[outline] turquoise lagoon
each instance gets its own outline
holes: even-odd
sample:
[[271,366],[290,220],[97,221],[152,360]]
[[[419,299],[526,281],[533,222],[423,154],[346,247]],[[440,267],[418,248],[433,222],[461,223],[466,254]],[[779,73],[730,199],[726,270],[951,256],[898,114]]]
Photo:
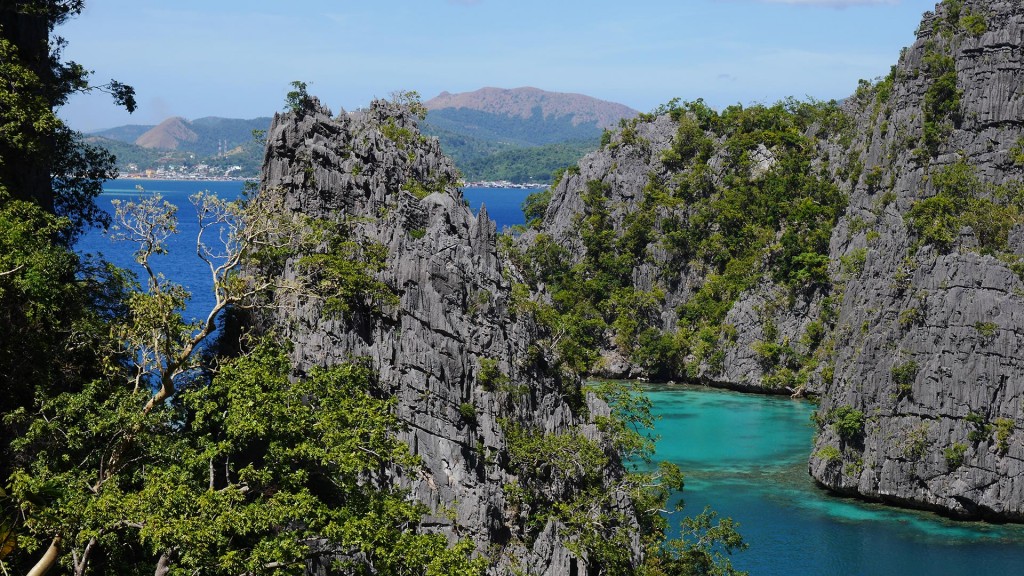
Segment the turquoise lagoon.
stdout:
[[686,475],[684,515],[699,513],[706,505],[740,523],[739,530],[751,547],[733,556],[734,566],[757,575],[929,575],[1024,575],[1024,526],[951,521],[930,513],[901,510],[831,495],[814,484],[806,470],[814,430],[809,418],[815,407],[810,402],[697,387],[652,385],[644,388],[660,419],[656,424],[656,458],[677,463]]

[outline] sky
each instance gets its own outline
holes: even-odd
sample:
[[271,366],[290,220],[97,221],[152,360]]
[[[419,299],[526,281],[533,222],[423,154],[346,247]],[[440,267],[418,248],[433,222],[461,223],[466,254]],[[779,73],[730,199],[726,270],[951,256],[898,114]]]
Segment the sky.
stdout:
[[63,55],[93,71],[95,84],[115,79],[135,87],[139,108],[133,115],[116,108],[108,95],[76,95],[59,112],[72,128],[86,132],[128,124],[155,124],[170,116],[256,118],[282,110],[290,82],[300,80],[333,111],[356,109],[399,90],[416,90],[427,100],[444,91],[465,92],[488,86],[507,88],[530,86],[552,91],[579,93],[649,111],[675,97],[690,101],[699,98],[718,108],[737,103],[770,103],[788,96],[825,100],[850,96],[860,79],[884,76],[897,61],[901,47],[911,45],[923,11],[934,9],[934,0],[492,0],[87,0],[84,12],[56,30],[69,43]]

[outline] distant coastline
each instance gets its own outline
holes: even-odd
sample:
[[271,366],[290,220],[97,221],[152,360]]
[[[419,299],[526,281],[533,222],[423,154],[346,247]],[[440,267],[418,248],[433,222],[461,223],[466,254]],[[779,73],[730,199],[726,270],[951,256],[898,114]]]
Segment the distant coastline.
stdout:
[[463,187],[484,188],[526,189],[542,189],[551,186],[547,183],[531,183],[519,184],[508,181],[475,181],[471,182],[463,183]]
[[241,181],[239,182],[250,181],[257,181],[258,177],[201,176],[191,176],[178,174],[172,175],[130,173],[128,174],[122,174],[118,175],[117,180],[155,180],[178,181],[203,181],[226,182]]

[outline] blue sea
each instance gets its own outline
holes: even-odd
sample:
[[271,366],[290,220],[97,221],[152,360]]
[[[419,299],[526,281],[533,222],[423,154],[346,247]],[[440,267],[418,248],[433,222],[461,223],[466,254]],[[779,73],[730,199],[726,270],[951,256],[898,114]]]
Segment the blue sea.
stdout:
[[[686,490],[676,497],[685,499],[685,513],[697,513],[707,505],[737,521],[750,549],[734,556],[734,565],[755,575],[931,576],[948,575],[980,576],[1024,574],[1024,526],[953,522],[928,513],[904,511],[833,496],[815,486],[807,474],[807,462],[813,431],[809,419],[814,407],[808,402],[699,388],[662,386],[646,388],[660,419],[655,430],[660,436],[656,457],[678,463],[686,474]],[[211,306],[210,282],[194,253],[195,214],[187,198],[199,190],[209,190],[231,199],[242,192],[241,182],[220,182],[115,180],[107,183],[99,204],[111,210],[110,201],[158,193],[179,207],[179,236],[170,244],[170,254],[155,258],[156,267],[170,278],[188,285],[195,294],[188,311],[199,314]],[[470,188],[463,192],[475,213],[483,203],[499,229],[524,222],[519,206],[531,190]],[[112,243],[100,231],[85,235],[78,247],[81,252],[99,253],[120,266],[137,269],[130,245]]]
[[[191,288],[193,296],[188,309],[192,316],[200,315],[213,306],[212,281],[195,252],[195,237],[198,229],[195,211],[188,198],[199,191],[210,191],[225,199],[235,199],[242,193],[243,183],[239,181],[195,181],[119,179],[105,183],[103,193],[98,200],[100,206],[113,215],[112,200],[130,201],[145,196],[159,195],[178,207],[178,234],[169,240],[168,254],[154,257],[153,265],[167,277]],[[475,214],[484,203],[491,219],[496,223],[498,230],[525,222],[520,206],[527,196],[538,190],[482,188],[465,188],[464,195]],[[100,254],[118,266],[141,273],[141,267],[134,261],[133,252],[135,248],[124,243],[112,242],[109,236],[98,230],[93,230],[82,238],[77,247],[80,253]]]

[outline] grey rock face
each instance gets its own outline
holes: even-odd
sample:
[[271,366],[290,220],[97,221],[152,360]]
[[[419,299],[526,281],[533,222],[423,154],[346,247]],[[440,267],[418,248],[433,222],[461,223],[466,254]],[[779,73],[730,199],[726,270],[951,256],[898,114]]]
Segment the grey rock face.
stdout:
[[[844,106],[856,126],[846,141],[834,136],[818,139],[817,166],[829,170],[849,199],[848,209],[835,228],[829,246],[837,320],[829,337],[835,347],[807,386],[821,396],[820,429],[809,465],[812,476],[831,490],[902,505],[927,508],[964,516],[1024,521],[1024,338],[1024,284],[1003,259],[980,254],[977,233],[965,226],[947,253],[920,244],[908,225],[908,213],[917,201],[935,195],[934,176],[959,161],[970,165],[981,182],[995,186],[1021,180],[1024,166],[1016,160],[1024,130],[1024,11],[1020,2],[965,0],[957,19],[942,5],[924,17],[916,43],[902,53],[886,98],[869,89],[850,98]],[[586,209],[582,197],[590,180],[607,184],[612,225],[621,231],[627,214],[641,202],[648,179],[668,174],[660,154],[671,146],[676,125],[667,115],[637,125],[631,137],[613,136],[611,144],[580,161],[578,173],[567,174],[554,190],[542,229],[579,260],[584,252],[574,222]],[[766,278],[736,301],[724,322],[737,328],[734,342],[720,342],[726,355],[720,366],[702,365],[696,377],[707,383],[752,391],[766,391],[766,375],[756,351],[770,322],[780,341],[797,342],[826,306],[822,294],[786,295],[786,290]],[[677,306],[688,301],[705,279],[702,270],[689,268],[670,275],[665,251],[651,244],[652,261],[633,271],[633,285],[639,289],[664,288],[663,329],[674,329]],[[960,105],[952,116],[936,120],[942,133],[931,151],[925,141],[926,108],[935,54],[947,54],[954,64]],[[615,350],[607,350],[598,371],[621,376],[643,374],[639,366],[629,366]],[[863,417],[862,432],[842,439],[833,420],[845,412]],[[754,180],[772,169],[776,158],[763,145],[751,154]],[[1009,254],[1024,255],[1024,226],[1017,225],[1008,233]],[[707,164],[720,185],[723,162],[720,151]],[[966,30],[964,17],[974,15],[975,30]],[[537,234],[525,234],[519,242],[530,244]]]
[[[987,30],[976,37],[960,29],[949,39],[936,32],[935,25],[950,16],[942,6],[923,20],[916,43],[905,51],[895,69],[891,100],[878,111],[873,105],[852,105],[862,129],[850,149],[867,171],[877,170],[883,185],[875,189],[863,178],[851,187],[849,212],[834,234],[831,249],[834,259],[859,249],[868,251],[863,271],[847,282],[839,316],[835,379],[825,387],[820,416],[826,423],[834,408],[847,406],[862,412],[866,418],[863,433],[855,438],[841,438],[833,425],[822,426],[810,463],[811,474],[828,488],[884,501],[939,510],[956,515],[1024,520],[1024,478],[1022,471],[1021,415],[1024,372],[1022,328],[1024,285],[1002,260],[976,253],[977,241],[971,229],[964,228],[954,250],[944,255],[931,247],[917,248],[907,225],[907,212],[916,201],[935,193],[931,180],[943,168],[961,159],[974,167],[982,182],[1001,184],[1020,179],[1021,169],[1010,160],[1010,151],[1024,132],[1024,104],[1019,96],[1022,89],[1024,10],[1018,2],[964,1],[961,14],[983,15]],[[961,119],[932,157],[924,159],[918,149],[929,79],[923,72],[929,50],[946,50],[955,62]],[[1010,251],[1020,252],[1021,238],[1019,226],[1010,234]]]
[[[650,181],[671,181],[675,172],[662,161],[663,152],[672,147],[679,125],[668,113],[636,125],[628,137],[621,132],[613,135],[610,144],[581,159],[577,171],[567,172],[554,188],[540,231],[524,234],[517,243],[524,249],[536,240],[538,234],[547,234],[570,252],[573,264],[583,259],[585,251],[578,229],[579,216],[587,212],[583,197],[589,182],[599,182],[606,186],[611,227],[620,232],[626,229],[626,219],[641,206]],[[735,327],[734,337],[718,342],[725,358],[720,363],[687,359],[688,364],[699,364],[695,371],[697,380],[717,386],[774,394],[791,394],[794,390],[765,384],[765,367],[756,351],[757,345],[765,340],[764,325],[769,321],[777,330],[776,339],[799,345],[800,338],[820,315],[823,294],[817,292],[801,294],[791,302],[790,292],[766,275],[754,289],[742,294],[728,314],[724,323]],[[674,263],[661,241],[664,223],[672,216],[687,218],[687,206],[673,208],[660,207],[654,225],[655,232],[646,248],[649,258],[632,270],[632,286],[639,291],[660,290],[665,294],[660,313],[661,329],[670,332],[676,330],[679,307],[689,301],[707,280],[708,272],[704,267]],[[651,376],[644,367],[632,364],[609,340],[594,371],[595,376],[615,378]],[[752,150],[750,180],[757,180],[777,166],[777,159],[773,152],[762,144]],[[711,181],[720,187],[726,171],[726,151],[719,137],[715,143],[715,152],[708,162]],[[809,391],[818,392],[820,378],[816,376],[808,384]]]
[[[484,209],[474,218],[455,184],[458,174],[435,140],[421,137],[406,109],[378,100],[366,111],[334,117],[316,103],[304,111],[276,116],[270,129],[260,193],[283,197],[285,208],[314,217],[346,222],[353,236],[380,243],[387,248],[387,263],[380,277],[400,297],[399,305],[379,315],[359,313],[348,319],[325,315],[320,301],[285,295],[267,321],[294,344],[293,360],[301,371],[365,357],[376,368],[381,383],[397,398],[396,412],[409,427],[401,437],[424,462],[423,474],[401,480],[432,512],[423,527],[457,538],[468,536],[477,542],[479,553],[491,555],[494,573],[509,573],[514,567],[536,575],[568,574],[572,557],[556,524],[550,523],[536,539],[520,539],[522,527],[518,510],[508,504],[502,487],[517,479],[509,470],[509,453],[500,418],[552,434],[576,427],[593,436],[598,432],[563,401],[563,387],[580,385],[545,375],[529,352],[534,327],[510,313],[510,282],[495,243],[495,226]],[[481,381],[483,362],[493,363],[508,379],[502,387]],[[590,414],[601,414],[601,403],[591,398]],[[296,275],[292,262],[284,273],[286,278]],[[571,490],[571,485],[551,490]]]

